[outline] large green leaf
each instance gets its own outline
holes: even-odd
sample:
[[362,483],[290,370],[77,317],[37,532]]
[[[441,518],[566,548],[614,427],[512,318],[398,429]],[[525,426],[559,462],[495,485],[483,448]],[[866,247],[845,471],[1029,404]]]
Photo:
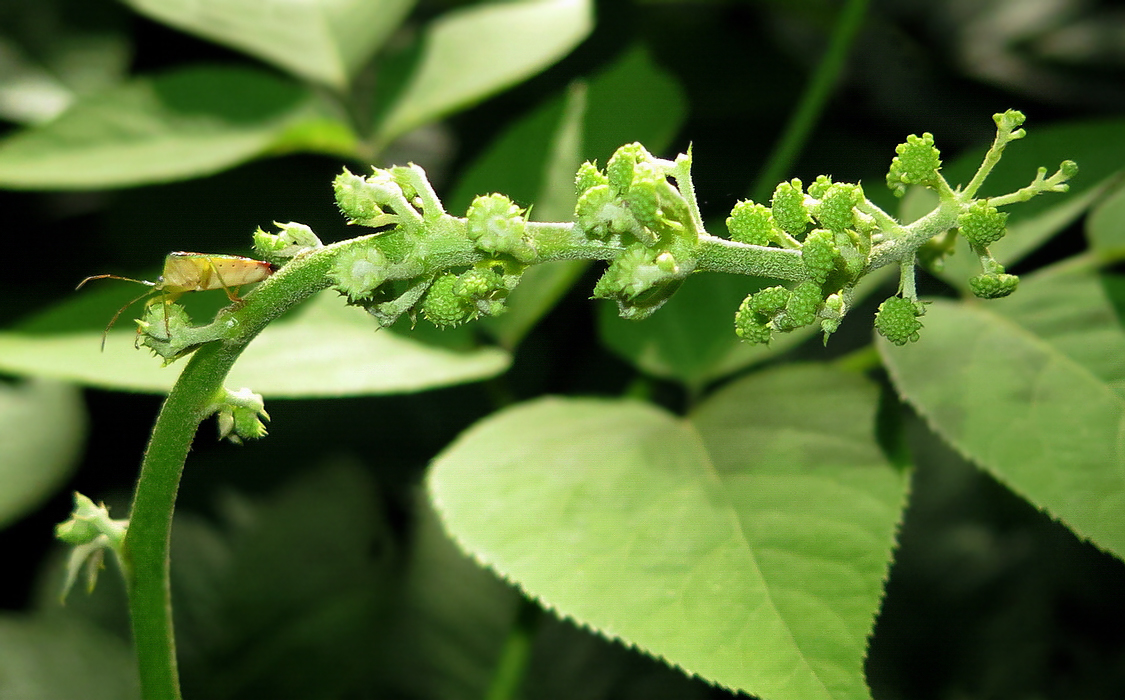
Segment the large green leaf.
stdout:
[[36,379],[19,383],[0,383],[0,502],[0,527],[31,511],[64,483],[78,463],[85,431],[86,418],[80,392],[72,386]]
[[935,301],[925,315],[921,341],[899,348],[880,341],[879,348],[897,389],[950,444],[1026,499],[1062,521],[1076,533],[1120,557],[1125,556],[1125,372],[1125,335],[1097,279],[1087,273],[1052,271],[1024,281],[1017,293],[1007,300],[970,304]]
[[248,53],[306,79],[344,90],[355,73],[403,20],[414,4],[414,0],[196,0],[125,0],[136,10],[152,18],[196,35]]
[[135,81],[83,99],[53,122],[16,133],[0,142],[0,187],[38,189],[95,189],[175,180],[211,174],[273,151],[311,149],[332,152],[348,152],[355,138],[343,124],[328,116],[322,103],[309,90],[261,71],[230,67],[193,67]]
[[418,67],[379,126],[378,135],[381,142],[385,143],[416,127],[483,99],[535,74],[563,57],[588,35],[594,25],[590,0],[526,0],[519,2],[493,3],[451,12],[435,21],[427,28]]
[[[337,296],[328,292],[302,309],[298,314],[270,325],[249,347],[232,370],[228,383],[232,387],[247,386],[269,398],[288,398],[364,395],[411,392],[483,379],[503,372],[511,361],[507,352],[489,347],[461,350],[419,342],[396,332],[379,331],[374,319],[359,309],[344,306]],[[110,332],[104,353],[99,351],[101,331],[91,330],[53,334],[12,331],[0,333],[0,370],[13,374],[49,377],[102,388],[143,392],[165,392],[175,383],[183,362],[164,368],[149,353],[132,349],[135,334],[124,331]]]
[[432,497],[448,531],[469,553],[560,614],[644,650],[705,679],[771,700],[869,697],[862,674],[865,646],[878,608],[907,480],[887,463],[873,437],[877,389],[860,376],[807,365],[752,376],[721,391],[684,420],[649,405],[619,400],[545,399],[507,409],[472,428],[436,459],[428,479]]

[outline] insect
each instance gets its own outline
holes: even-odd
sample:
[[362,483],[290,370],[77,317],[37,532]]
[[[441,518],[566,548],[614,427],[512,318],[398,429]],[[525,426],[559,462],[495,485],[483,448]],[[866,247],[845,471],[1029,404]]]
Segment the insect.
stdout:
[[103,332],[102,345],[103,350],[108,333],[124,310],[144,297],[156,294],[161,295],[148,300],[147,304],[155,303],[159,299],[164,305],[165,331],[169,333],[167,305],[188,292],[223,289],[232,302],[237,303],[242,301],[237,292],[240,286],[262,281],[275,271],[271,263],[238,256],[182,252],[173,252],[166,256],[162,273],[155,282],[108,274],[90,276],[81,281],[76,290],[92,280],[110,278],[134,282],[152,287],[152,290],[132,300],[116,312]]

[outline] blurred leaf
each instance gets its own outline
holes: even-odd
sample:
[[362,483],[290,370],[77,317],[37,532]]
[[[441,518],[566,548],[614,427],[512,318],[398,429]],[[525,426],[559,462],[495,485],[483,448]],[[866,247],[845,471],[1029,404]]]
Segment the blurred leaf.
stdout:
[[297,76],[344,91],[355,73],[401,23],[414,5],[414,0],[304,0],[300,2],[289,0],[125,0],[129,5],[141,13],[182,30],[245,52],[281,68]]
[[170,72],[154,78],[141,79],[84,99],[53,122],[16,133],[0,142],[0,187],[36,189],[96,189],[167,181],[211,174],[273,151],[312,147],[331,152],[348,151],[354,138],[341,123],[334,123],[310,91],[261,71],[229,67],[193,67]]
[[821,367],[794,367],[750,377],[716,394],[685,420],[651,406],[620,400],[544,399],[501,411],[469,430],[435,460],[428,480],[435,506],[452,536],[469,552],[555,611],[714,682],[770,699],[867,698],[862,659],[880,599],[907,482],[885,460],[873,437],[877,389],[861,377]]
[[[686,115],[686,96],[673,76],[659,67],[643,47],[635,47],[624,52],[620,58],[587,81],[579,161],[600,159],[602,166],[618,146],[639,140],[655,153],[663,153],[670,145]],[[556,136],[564,132],[563,117],[566,106],[565,94],[560,93],[514,122],[467,168],[448,199],[450,211],[463,212],[476,195],[502,191],[523,205],[535,203],[544,188],[544,179],[552,165],[543,166],[553,150]],[[565,220],[571,219],[571,212],[566,212]],[[572,186],[574,172],[570,172]]]
[[132,52],[124,31],[124,11],[113,3],[91,3],[84,0],[37,0],[37,2],[8,2],[0,7],[0,117],[21,123],[38,123],[50,120],[66,109],[78,96],[92,93],[117,83],[127,71]]
[[416,71],[379,127],[378,138],[384,144],[416,127],[488,97],[537,73],[566,55],[590,33],[593,23],[590,0],[525,0],[520,2],[494,3],[453,11],[437,19],[426,29],[421,58]]
[[372,632],[383,616],[391,559],[388,525],[370,476],[352,463],[339,462],[308,471],[265,496],[249,497],[230,494],[220,503],[218,527],[198,517],[177,515],[173,538],[173,588],[177,606],[177,632],[186,696],[215,699],[253,697],[301,700],[327,700],[351,695],[370,665],[370,658],[356,651],[369,645]]
[[74,386],[32,378],[25,382],[14,383],[0,382],[0,515],[0,528],[33,510],[65,482],[78,464],[85,436],[86,418],[81,394]]
[[449,540],[428,503],[420,499],[406,568],[392,608],[392,614],[377,642],[378,647],[372,658],[377,667],[378,682],[386,685],[379,696],[442,700],[477,700],[485,696],[520,600],[515,590],[472,561]]
[[1125,258],[1125,187],[1120,187],[1096,205],[1086,221],[1086,234],[1091,250],[1101,259],[1116,261]]
[[944,439],[1022,497],[1056,517],[1078,534],[1120,557],[1125,556],[1125,400],[1125,372],[1121,364],[1125,335],[1098,281],[1086,273],[1051,271],[1026,279],[1017,294],[1005,300],[967,304],[935,300],[926,312],[922,341],[898,349],[881,340],[878,346],[897,389]]
[[0,620],[0,700],[127,700],[140,697],[137,672],[127,642],[75,620],[58,617],[49,620],[4,615]]
[[[247,348],[227,379],[230,386],[247,386],[269,398],[296,398],[404,393],[480,380],[505,371],[511,359],[505,351],[489,347],[463,351],[422,343],[392,332],[378,331],[374,320],[360,309],[348,307],[333,293],[318,297],[292,316],[272,324]],[[13,331],[0,333],[0,370],[17,375],[44,376],[102,388],[143,392],[167,392],[178,377],[183,362],[162,369],[158,360],[131,347],[136,334],[124,331],[110,332],[105,352],[99,352],[100,330],[47,335]]]

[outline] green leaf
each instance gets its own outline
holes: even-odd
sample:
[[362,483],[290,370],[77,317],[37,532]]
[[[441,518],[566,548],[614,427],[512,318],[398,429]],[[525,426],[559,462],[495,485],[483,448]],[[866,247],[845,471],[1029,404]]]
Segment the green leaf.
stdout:
[[862,674],[865,648],[877,612],[907,480],[887,463],[873,437],[877,389],[862,377],[822,367],[803,366],[751,376],[714,395],[685,420],[646,404],[617,400],[545,399],[503,410],[469,430],[436,459],[428,480],[434,503],[451,535],[471,554],[557,612],[714,682],[771,700],[869,697]]
[[1059,519],[1077,534],[1119,557],[1125,556],[1125,374],[1120,359],[1125,351],[1125,335],[1097,279],[1085,274],[1054,271],[1025,280],[1012,298],[980,304],[960,304],[936,300],[928,308],[921,342],[897,349],[882,341],[877,344],[897,389],[946,441],[1024,498]]
[[0,528],[36,508],[46,498],[54,493],[71,475],[78,463],[84,441],[86,418],[81,393],[72,386],[38,379],[25,382],[0,384],[0,517]]
[[135,81],[82,100],[56,120],[15,134],[0,142],[0,187],[33,189],[93,189],[169,181],[214,173],[273,151],[312,147],[331,152],[346,152],[354,138],[344,126],[325,116],[324,107],[309,90],[261,71],[229,67],[193,67]]
[[1119,187],[1092,209],[1086,223],[1086,234],[1091,250],[1102,259],[1116,261],[1125,258],[1125,187]]
[[300,77],[344,91],[357,71],[398,27],[414,5],[414,0],[366,0],[359,2],[344,0],[305,0],[299,3],[288,0],[125,0],[137,11],[156,20],[257,57]]
[[423,52],[416,71],[378,128],[378,139],[386,143],[414,128],[484,99],[537,73],[566,55],[589,34],[593,26],[592,9],[589,0],[527,0],[520,2],[493,3],[451,12],[430,24],[423,40]]
[[0,621],[0,684],[0,698],[16,700],[67,700],[75,698],[86,700],[129,700],[140,697],[137,671],[127,644],[120,639],[83,623],[59,616],[50,619],[4,615]]
[[[419,342],[394,332],[377,332],[377,323],[360,309],[345,306],[337,296],[327,292],[292,316],[270,325],[247,349],[233,369],[227,384],[232,387],[246,386],[268,398],[295,398],[404,393],[486,379],[506,370],[511,358],[503,350],[487,347],[461,351]],[[55,334],[33,334],[16,331],[0,333],[0,370],[13,374],[49,377],[96,387],[141,392],[167,392],[177,378],[183,362],[164,368],[148,353],[132,349],[135,335],[127,331],[110,332],[105,351],[99,352],[101,332],[90,330]],[[108,309],[95,318],[107,318],[113,312]],[[74,303],[86,307],[80,296]],[[64,311],[47,312],[65,316]]]
[[[686,96],[673,76],[659,67],[643,47],[633,47],[605,69],[588,79],[578,162],[598,159],[603,165],[618,146],[639,140],[653,153],[662,153],[667,149],[686,116]],[[544,178],[553,166],[545,164],[553,150],[555,137],[567,129],[563,121],[568,97],[561,92],[514,122],[467,168],[447,202],[451,212],[464,212],[475,195],[501,191],[522,204],[538,204],[537,198],[544,190]],[[568,174],[572,191],[574,170]],[[566,212],[564,219],[570,219],[573,212]]]

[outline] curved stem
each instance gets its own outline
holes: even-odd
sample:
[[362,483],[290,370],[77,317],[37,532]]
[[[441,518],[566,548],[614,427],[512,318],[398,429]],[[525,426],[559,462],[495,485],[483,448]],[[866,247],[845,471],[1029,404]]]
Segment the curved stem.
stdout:
[[169,549],[173,511],[184,462],[199,423],[207,416],[207,408],[241,351],[273,319],[326,286],[328,268],[343,244],[317,250],[290,263],[247,297],[243,306],[230,314],[234,338],[207,343],[194,353],[161,409],[144,456],[123,548],[130,612],[143,698],[147,700],[172,700],[180,698],[170,595]]
[[784,178],[799,155],[827,100],[842,69],[849,49],[862,23],[868,0],[848,0],[839,15],[827,50],[811,79],[789,121],[783,134],[756,180],[751,192],[751,200],[758,202],[767,201],[775,185]]

